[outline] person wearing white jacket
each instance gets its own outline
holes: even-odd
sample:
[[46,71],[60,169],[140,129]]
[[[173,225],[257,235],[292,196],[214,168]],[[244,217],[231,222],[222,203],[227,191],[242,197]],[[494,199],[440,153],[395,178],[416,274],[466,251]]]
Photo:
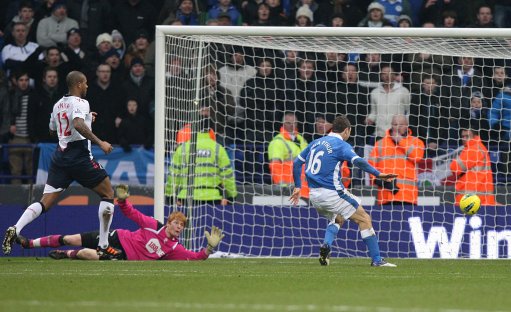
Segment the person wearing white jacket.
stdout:
[[400,83],[396,81],[396,75],[391,66],[386,64],[387,65],[382,65],[380,72],[381,84],[377,88],[373,89],[370,95],[370,112],[366,120],[366,125],[375,125],[376,128],[375,133],[376,139],[384,137],[386,132],[391,126],[392,115],[393,116],[397,114],[405,115],[409,114],[411,96],[409,90]]

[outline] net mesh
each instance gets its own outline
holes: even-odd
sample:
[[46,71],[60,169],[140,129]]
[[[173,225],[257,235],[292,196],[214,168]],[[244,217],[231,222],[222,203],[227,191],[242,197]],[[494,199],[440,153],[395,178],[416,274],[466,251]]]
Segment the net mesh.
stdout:
[[[357,154],[378,165],[377,142],[385,137],[395,114],[406,114],[411,135],[424,142],[424,154],[413,161],[414,175],[407,177],[418,190],[418,198],[412,191],[407,197],[382,206],[374,205],[378,190],[369,176],[349,164],[349,190],[360,198],[371,215],[384,255],[391,257],[507,257],[506,247],[511,240],[511,235],[506,229],[511,221],[506,213],[509,158],[509,121],[511,110],[511,91],[506,87],[511,47],[509,39],[410,38],[402,37],[337,37],[165,35],[165,84],[156,88],[165,88],[165,132],[155,134],[165,141],[165,175],[166,187],[165,210],[183,209],[191,220],[184,242],[193,250],[204,246],[203,232],[213,224],[223,228],[227,236],[219,247],[223,252],[256,256],[315,256],[322,241],[327,221],[308,205],[306,193],[299,207],[290,207],[288,200],[292,187],[291,173],[285,169],[294,151],[303,149],[302,142],[309,142],[328,133],[333,118],[338,114],[346,114],[353,127],[350,142]],[[196,192],[210,188],[201,182],[213,174],[206,167],[197,140],[198,133],[210,126],[209,136],[225,150],[231,162],[238,193],[234,205],[222,206],[219,199],[230,197],[221,187],[211,200],[203,200]],[[353,222],[348,222],[340,232],[332,256],[367,257],[366,249]],[[455,205],[457,196],[472,192],[493,197],[500,206],[492,202],[476,216],[467,219]],[[463,154],[466,127],[477,131],[484,149],[467,156]],[[284,148],[272,150],[271,144],[287,123],[294,124],[299,135],[288,137]],[[458,178],[478,175],[479,187],[468,181],[463,189],[454,189]],[[176,151],[183,142],[188,142],[180,162],[181,169],[175,169]],[[398,161],[395,168],[386,167],[387,172],[402,171]],[[458,162],[459,172],[451,172],[453,162]],[[178,186],[169,189],[169,181]],[[407,205],[409,198],[416,205]],[[213,154],[208,159],[218,161]]]

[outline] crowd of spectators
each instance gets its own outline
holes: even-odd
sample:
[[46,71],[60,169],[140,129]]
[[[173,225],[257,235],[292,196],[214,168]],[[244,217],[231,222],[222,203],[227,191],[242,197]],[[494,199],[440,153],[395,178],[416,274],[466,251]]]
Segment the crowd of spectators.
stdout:
[[[501,0],[475,1],[449,0],[268,0],[66,0],[14,0],[0,2],[0,138],[3,143],[26,143],[55,142],[56,138],[46,135],[47,119],[40,116],[48,116],[54,103],[65,93],[65,76],[72,70],[84,71],[89,81],[88,99],[92,110],[99,113],[92,130],[100,137],[113,144],[120,144],[127,153],[135,143],[149,149],[153,146],[154,100],[155,25],[228,25],[321,27],[511,27],[511,1]],[[201,91],[202,105],[209,107],[217,140],[223,144],[250,142],[267,147],[280,128],[286,111],[294,111],[300,131],[308,142],[315,137],[316,121],[329,114],[346,114],[353,125],[352,142],[356,148],[371,144],[384,137],[394,113],[408,115],[411,132],[426,143],[426,156],[436,156],[440,147],[459,143],[459,128],[469,126],[480,132],[483,141],[488,142],[492,129],[498,130],[503,141],[509,141],[509,111],[511,92],[507,80],[509,67],[506,60],[482,60],[466,57],[440,56],[420,53],[401,55],[334,53],[308,53],[222,46],[216,50],[215,62],[205,71],[204,87]],[[175,57],[169,61],[167,76],[169,80],[187,78],[182,58]],[[19,158],[10,164],[12,174],[21,174]],[[22,157],[25,174],[33,174],[28,157]]]

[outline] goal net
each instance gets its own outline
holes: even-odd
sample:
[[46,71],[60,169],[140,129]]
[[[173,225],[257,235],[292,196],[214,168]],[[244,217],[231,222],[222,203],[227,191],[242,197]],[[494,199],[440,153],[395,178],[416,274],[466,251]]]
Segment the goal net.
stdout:
[[[217,224],[227,234],[219,247],[220,251],[234,255],[261,256],[317,256],[328,222],[308,204],[306,191],[300,205],[293,207],[288,200],[293,187],[289,163],[307,143],[327,134],[336,115],[345,114],[352,124],[350,142],[356,153],[383,171],[398,173],[397,186],[377,186],[369,176],[349,163],[343,176],[351,192],[362,199],[362,204],[371,216],[384,257],[453,258],[511,258],[511,214],[507,214],[508,200],[507,182],[510,177],[511,85],[508,80],[511,51],[511,31],[502,29],[411,29],[256,27],[156,26],[156,96],[155,217],[162,221],[171,211],[182,210],[190,220],[183,241],[191,249],[205,246],[204,231]],[[332,257],[368,257],[355,222],[346,222],[340,231],[332,249]],[[475,216],[463,215],[458,204],[461,196],[467,193],[477,193],[484,204]],[[207,152],[201,142],[206,137],[219,144],[214,152]],[[229,166],[218,165],[222,148],[231,161]],[[412,136],[423,142],[423,147],[411,142]],[[233,198],[231,181],[235,181],[237,195]],[[228,205],[220,205],[222,197],[231,201]],[[213,179],[224,183],[212,186]]]

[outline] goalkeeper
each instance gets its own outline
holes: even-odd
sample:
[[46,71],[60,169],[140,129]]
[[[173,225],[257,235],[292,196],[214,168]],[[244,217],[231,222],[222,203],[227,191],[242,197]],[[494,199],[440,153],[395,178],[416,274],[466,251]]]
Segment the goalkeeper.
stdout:
[[[119,206],[124,215],[135,222],[140,228],[135,231],[120,229],[112,231],[109,238],[112,247],[123,250],[124,260],[205,260],[213,252],[224,236],[221,229],[212,226],[210,234],[207,230],[205,234],[208,243],[207,247],[198,252],[188,250],[179,243],[179,237],[187,222],[186,216],[180,212],[171,212],[165,225],[156,220],[136,210],[128,200],[129,194],[128,185],[120,185],[115,188]],[[96,253],[98,238],[98,231],[69,235],[52,235],[35,239],[28,239],[18,235],[16,242],[24,248],[73,246],[80,246],[86,248],[75,250],[54,250],[49,253],[50,257],[57,260],[66,258],[88,260],[102,260]]]

